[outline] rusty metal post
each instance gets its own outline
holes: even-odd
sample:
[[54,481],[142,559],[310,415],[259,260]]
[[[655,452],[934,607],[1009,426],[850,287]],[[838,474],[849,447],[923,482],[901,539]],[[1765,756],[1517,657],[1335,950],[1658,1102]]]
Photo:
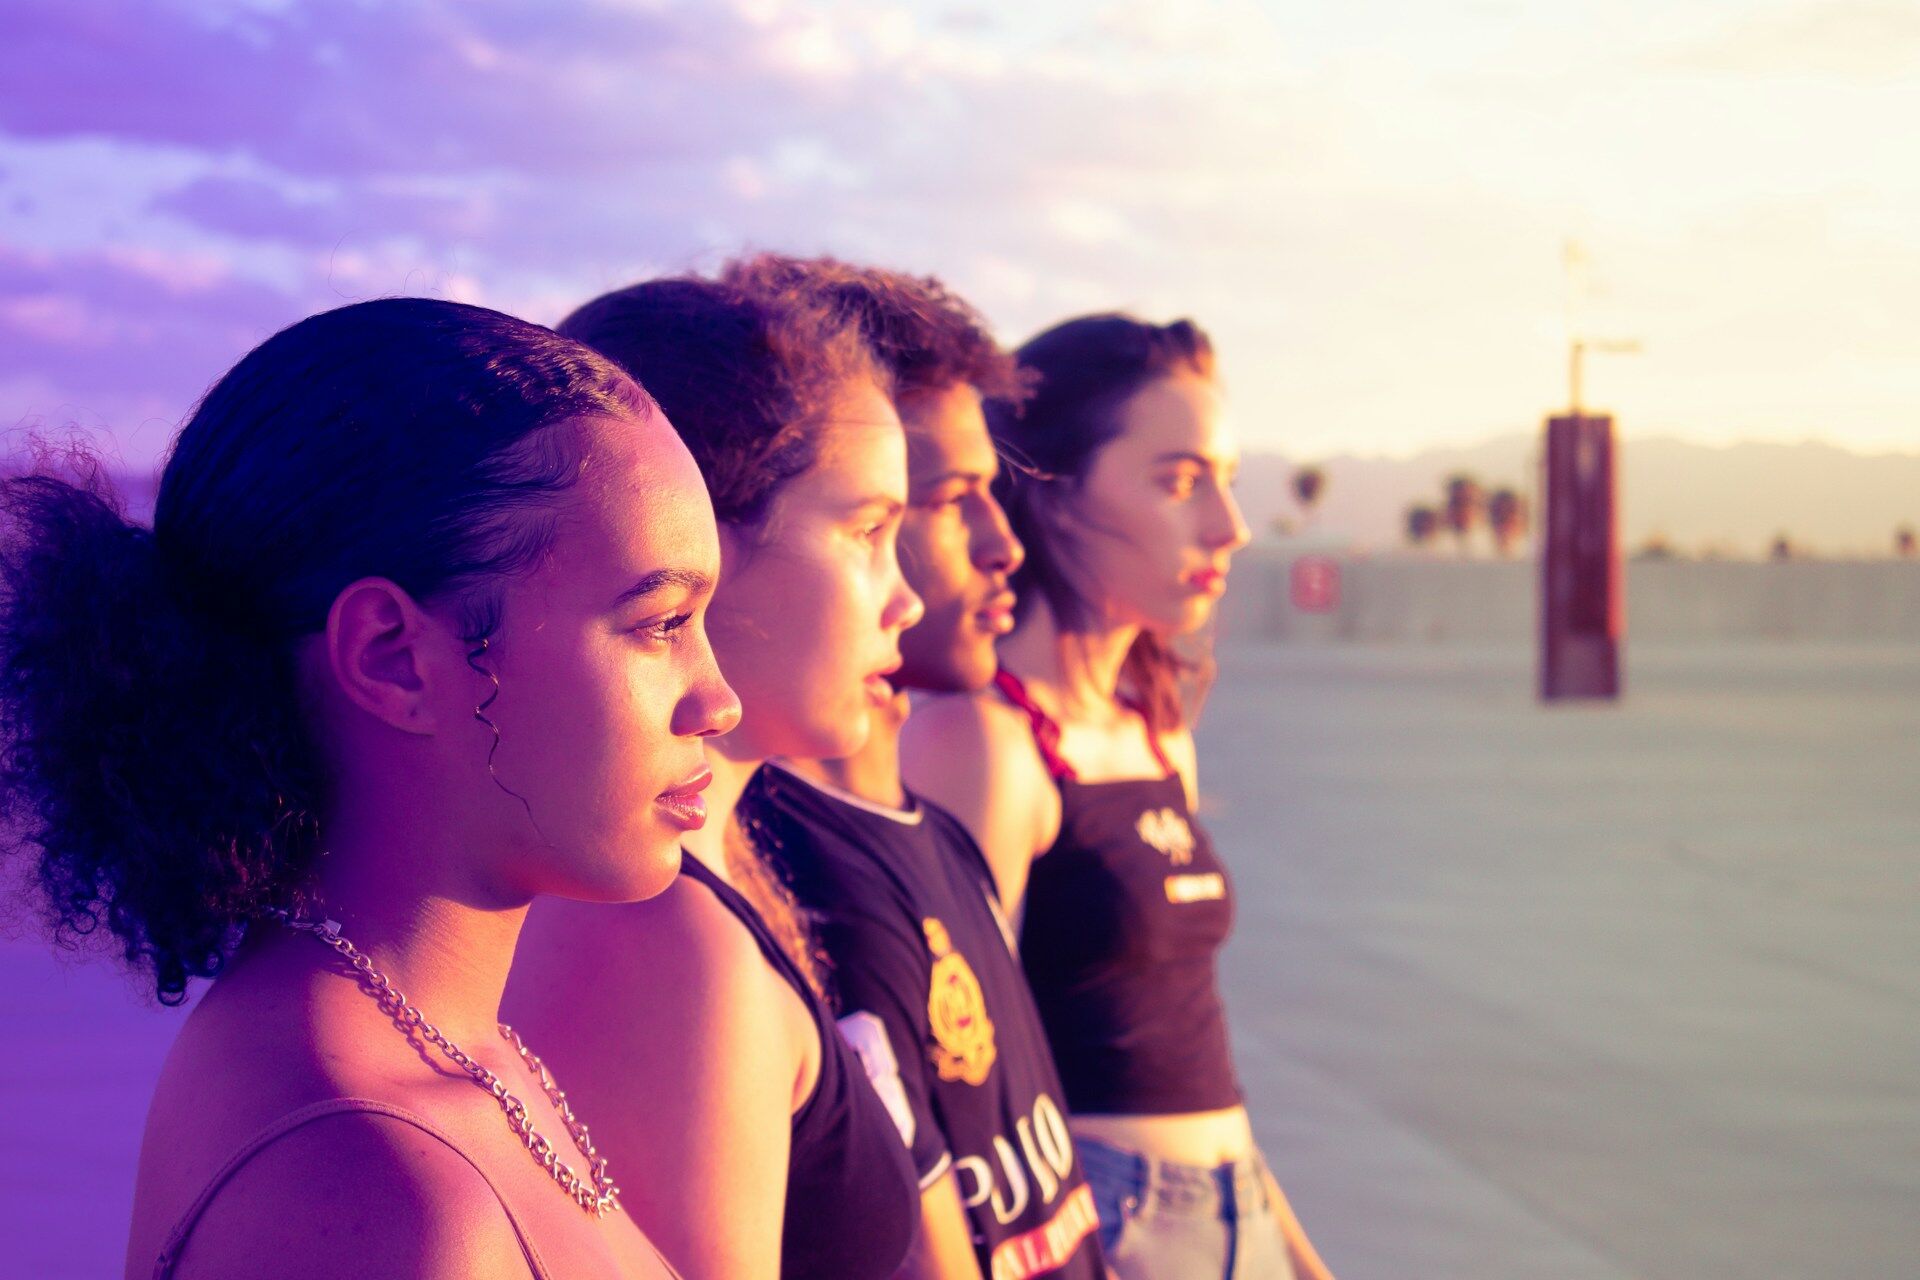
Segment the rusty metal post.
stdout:
[[1546,425],[1542,562],[1540,695],[1543,700],[1618,698],[1621,688],[1621,644],[1624,637],[1624,582],[1618,537],[1616,440],[1611,416],[1576,413],[1551,417]]

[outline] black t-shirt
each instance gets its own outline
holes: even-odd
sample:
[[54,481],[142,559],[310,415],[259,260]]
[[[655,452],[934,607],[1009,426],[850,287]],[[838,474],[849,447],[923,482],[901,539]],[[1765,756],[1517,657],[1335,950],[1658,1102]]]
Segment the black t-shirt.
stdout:
[[892,1114],[925,1188],[954,1168],[984,1273],[992,1280],[1047,1276],[1094,1280],[1104,1275],[1095,1232],[1096,1213],[1065,1122],[1061,1087],[1036,1010],[993,896],[987,865],[962,824],[938,807],[913,798],[907,811],[892,810],[816,786],[775,765],[758,771],[737,811],[756,841],[786,873],[827,958],[839,1023]]

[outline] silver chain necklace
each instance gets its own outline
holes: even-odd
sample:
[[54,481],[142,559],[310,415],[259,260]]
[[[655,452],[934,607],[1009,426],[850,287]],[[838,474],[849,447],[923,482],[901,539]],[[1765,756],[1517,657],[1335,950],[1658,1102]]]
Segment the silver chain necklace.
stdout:
[[603,1217],[618,1205],[619,1189],[609,1176],[607,1162],[598,1156],[584,1123],[578,1120],[548,1070],[508,1024],[499,1023],[498,1030],[533,1072],[590,1170],[590,1180],[581,1178],[560,1156],[549,1140],[536,1132],[527,1108],[496,1075],[447,1038],[372,964],[371,959],[340,934],[340,925],[332,919],[317,923],[274,907],[265,913],[289,929],[315,937],[349,962],[380,1006],[406,1033],[415,1033],[438,1049],[499,1103],[512,1129],[540,1165],[581,1208],[596,1217]]

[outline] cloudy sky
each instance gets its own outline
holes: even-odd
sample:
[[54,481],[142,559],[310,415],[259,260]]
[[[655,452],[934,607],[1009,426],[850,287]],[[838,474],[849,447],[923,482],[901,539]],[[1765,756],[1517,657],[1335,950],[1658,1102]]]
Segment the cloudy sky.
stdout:
[[1248,444],[1298,455],[1409,450],[1523,429],[1565,394],[1569,237],[1584,246],[1575,318],[1596,336],[1639,339],[1641,354],[1595,357],[1589,388],[1632,432],[1706,440],[1818,438],[1861,449],[1920,449],[1920,4],[1912,0],[1047,0],[1026,4],[765,0],[327,0],[0,0],[0,426],[78,424],[107,433],[130,464],[153,459],[203,388],[258,339],[312,310],[372,296],[414,292],[477,301],[550,323],[591,293],[653,273],[709,266],[746,246],[827,252],[945,275],[1015,341],[1065,314],[1115,307],[1195,316],[1215,333]]

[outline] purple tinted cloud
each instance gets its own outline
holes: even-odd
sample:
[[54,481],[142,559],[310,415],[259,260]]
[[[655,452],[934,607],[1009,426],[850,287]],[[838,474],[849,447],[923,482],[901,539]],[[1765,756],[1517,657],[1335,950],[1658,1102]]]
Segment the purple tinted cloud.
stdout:
[[313,249],[399,237],[427,246],[459,245],[511,269],[562,270],[682,254],[719,241],[791,244],[797,235],[828,244],[875,231],[912,243],[915,225],[959,223],[958,244],[1035,243],[1030,200],[1104,174],[1125,174],[1135,193],[1153,187],[1155,171],[1235,121],[1243,132],[1261,113],[1233,111],[1211,83],[1147,89],[1129,76],[1093,74],[1071,57],[1019,70],[963,49],[965,34],[915,32],[875,9],[810,22],[804,10],[716,3],[512,5],[495,0],[414,0],[376,6],[321,5],[217,14],[162,1],[133,25],[107,0],[24,0],[18,38],[0,50],[0,128],[36,138],[107,134],[126,144],[187,147],[245,162],[154,196],[151,207],[206,232]]
[[[193,395],[253,342],[298,315],[361,296],[441,293],[552,320],[591,294],[642,274],[711,265],[718,249],[816,250],[945,272],[961,288],[992,280],[1015,305],[1002,314],[1021,329],[1111,296],[1115,265],[1128,256],[1152,279],[1180,270],[1179,260],[1148,253],[1142,232],[1174,221],[1173,239],[1204,243],[1205,229],[1179,224],[1176,181],[1196,144],[1228,124],[1257,137],[1270,132],[1212,81],[1144,89],[1138,77],[1098,70],[1072,49],[1016,69],[968,29],[929,28],[858,2],[818,16],[803,6],[668,0],[538,8],[498,0],[405,0],[385,5],[183,6],[175,0],[131,10],[101,0],[14,0],[19,17],[0,49],[0,140],[11,135],[29,164],[50,149],[104,148],[83,161],[92,175],[120,171],[128,176],[107,192],[101,237],[142,247],[112,257],[101,250],[52,259],[13,251],[17,262],[40,263],[0,318],[0,378],[16,375],[9,395],[44,400],[43,387],[93,404],[102,386],[185,411]],[[1065,187],[1088,193],[1056,209],[1051,197]],[[43,226],[49,244],[86,242]],[[155,335],[163,323],[181,334],[171,348]]]
[[122,249],[59,256],[23,251],[0,242],[0,377],[40,378],[61,387],[82,404],[93,406],[160,400],[184,411],[202,390],[261,339],[305,313],[300,302],[266,286],[234,277],[214,263]]
[[378,236],[401,234],[425,236],[441,241],[483,238],[493,231],[489,200],[479,192],[460,195],[430,192],[382,192],[359,187],[317,195],[297,196],[278,183],[259,178],[206,175],[156,197],[151,207],[157,212],[171,214],[205,230],[238,237],[322,248],[360,232]]
[[103,134],[131,141],[233,151],[299,175],[422,174],[497,168],[535,174],[582,173],[697,153],[726,137],[742,105],[737,97],[709,89],[745,72],[761,75],[751,111],[784,94],[806,97],[808,85],[752,63],[771,35],[714,4],[648,11],[625,5],[522,5],[489,0],[418,0],[376,5],[322,5],[220,15],[165,1],[132,9],[116,0],[14,0],[0,57],[0,127],[26,138]]

